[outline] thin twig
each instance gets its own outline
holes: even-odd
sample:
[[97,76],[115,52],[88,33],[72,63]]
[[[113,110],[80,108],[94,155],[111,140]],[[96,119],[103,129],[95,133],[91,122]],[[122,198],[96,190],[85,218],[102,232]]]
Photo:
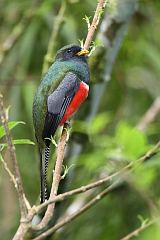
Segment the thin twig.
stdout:
[[82,193],[83,193],[89,190],[97,187],[100,186],[105,183],[111,180],[113,180],[113,178],[121,174],[127,170],[133,165],[132,162],[131,162],[123,168],[116,172],[104,178],[87,185],[83,186],[80,187],[70,191],[58,195],[52,199],[51,199],[40,205],[36,207],[36,211],[39,212],[47,206],[52,203],[63,201],[69,197],[70,197],[77,194]]
[[16,189],[17,191],[17,185],[16,180],[14,175],[9,168],[7,164],[4,160],[1,154],[0,155],[0,159],[3,164],[4,168],[10,177],[12,182],[13,182],[14,186]]
[[127,177],[126,182],[129,186],[132,189],[139,194],[142,199],[143,199],[149,210],[151,215],[155,214],[153,213],[157,213],[159,212],[159,208],[158,205],[153,198],[153,197],[149,190],[144,190],[143,187],[137,186],[137,183],[133,175],[131,175],[131,174]]
[[[153,148],[146,153],[140,158],[130,163],[119,171],[119,172],[114,173],[114,174],[107,177],[98,181],[82,187],[78,189],[73,190],[57,196],[52,200],[49,200],[41,205],[37,206],[33,206],[29,211],[27,218],[27,220],[26,225],[22,225],[17,232],[21,233],[27,229],[30,225],[29,224],[33,218],[35,214],[36,214],[45,207],[49,204],[53,203],[57,201],[62,201],[68,197],[71,196],[71,192],[73,194],[80,193],[83,189],[83,191],[87,189],[89,189],[88,190],[97,186],[97,187],[103,184],[105,179],[107,182],[107,178],[109,180],[114,177],[121,173],[132,171],[137,165],[134,163],[139,162],[143,162],[143,161],[151,159],[154,155],[158,153],[160,149],[160,142],[158,142]],[[54,226],[57,228],[52,228],[54,232],[77,217],[83,212],[87,210],[86,205],[85,206],[78,210],[73,214],[68,217],[65,218],[56,225]],[[110,185],[107,189],[108,193],[112,190],[114,190],[117,186],[123,182],[123,180],[121,179],[116,179],[116,181],[114,181],[112,185]],[[19,240],[19,238],[15,238],[14,240]],[[92,206],[94,205],[93,203]],[[48,235],[48,230],[47,233]],[[71,220],[70,218],[71,216]]]
[[51,36],[49,41],[48,48],[46,55],[45,54],[42,70],[42,75],[44,75],[47,71],[49,67],[50,63],[54,62],[53,61],[54,52],[55,48],[55,45],[59,32],[64,21],[64,15],[66,7],[66,3],[63,0],[59,11],[57,16],[53,20],[53,24]]
[[150,107],[146,112],[142,118],[140,120],[137,126],[138,129],[142,131],[146,129],[150,123],[152,123],[160,112],[160,97],[156,98],[155,100]]
[[[52,234],[65,225],[71,222],[72,221],[84,212],[93,206],[97,203],[105,196],[114,189],[115,185],[115,183],[114,183],[104,190],[97,195],[80,209],[81,210],[76,211],[75,213],[68,217],[67,217],[59,222],[53,227],[48,230],[37,237],[32,240],[39,240],[44,239],[51,234]],[[116,184],[117,186],[117,183]]]
[[90,26],[89,27],[88,32],[83,48],[88,50],[90,46],[93,39],[93,37],[99,23],[100,18],[106,3],[106,1],[104,0],[98,0],[97,6],[92,22]]
[[[58,223],[53,227],[36,238],[33,240],[37,240],[42,239],[49,235],[53,233],[66,224],[70,222],[80,215],[82,213],[95,204],[97,202],[94,202],[95,198],[78,210],[73,214],[67,217]],[[135,161],[130,163],[121,170],[113,175],[115,176],[119,174],[117,173],[123,173],[125,170],[126,172],[126,173],[133,170],[137,165],[134,163],[142,162],[150,159],[157,154],[160,150],[160,142],[158,142],[154,147],[141,157]],[[124,181],[121,179],[115,180],[117,181],[114,181],[112,185],[111,185],[106,189],[107,191],[107,193],[114,189]],[[57,200],[63,200],[67,197],[73,192],[71,190],[70,192],[63,194],[57,196]],[[102,181],[101,180],[99,181],[96,183],[90,184],[90,188],[95,187],[96,184],[98,185],[96,186],[101,185],[104,182]],[[73,191],[75,194],[77,190],[79,191],[81,190],[82,192],[82,189],[73,190]],[[87,185],[86,188],[88,188],[89,188],[89,185]],[[49,205],[52,202],[48,202]],[[56,201],[56,198],[53,200]],[[85,189],[85,187],[84,186],[83,188]],[[100,181],[101,181],[101,183],[100,185]],[[132,168],[130,167],[133,166]]]
[[15,26],[7,38],[2,44],[1,42],[0,51],[0,65],[1,65],[5,58],[5,57],[7,54],[14,46],[18,40],[24,32],[26,29],[27,22],[26,20],[27,18],[28,17],[28,21],[31,17],[29,14],[29,16],[26,17],[26,16],[22,17],[22,18],[19,23]]
[[121,239],[122,240],[128,240],[136,236],[137,236],[143,231],[147,228],[160,220],[160,218],[155,218],[151,220],[147,223],[143,223],[145,224],[141,223],[143,224],[138,228],[126,236]]
[[15,151],[15,147],[12,142],[12,138],[10,134],[10,131],[8,125],[8,118],[7,118],[3,102],[3,97],[0,93],[0,118],[6,134],[5,136],[7,144],[8,144],[8,151],[9,149],[11,159],[13,163],[14,169],[15,178],[17,187],[16,189],[17,189],[18,196],[20,207],[21,216],[21,220],[25,218],[27,215],[27,208],[24,197],[24,191],[22,183],[21,177],[17,160]]
[[160,140],[155,146],[142,156],[136,160],[131,162],[127,165],[122,168],[118,171],[110,175],[92,183],[70,191],[64,193],[54,197],[53,199],[50,199],[44,203],[36,207],[36,211],[39,212],[44,208],[50,204],[53,203],[62,201],[69,197],[74,195],[77,194],[85,192],[96,187],[100,186],[108,181],[113,180],[113,178],[127,171],[132,171],[135,165],[135,167],[137,166],[136,163],[140,163],[146,161],[150,159],[154,156],[159,153],[160,149]]
[[154,156],[160,152],[160,140],[156,145],[145,154],[141,157],[139,159],[141,162],[146,161],[150,159]]
[[[71,191],[61,194],[57,196],[52,191],[52,197],[45,203],[36,207],[36,212],[38,212],[48,205],[48,212],[46,212],[46,216],[39,225],[38,225],[32,228],[35,230],[39,229],[44,228],[49,220],[50,220],[53,215],[53,211],[55,206],[55,202],[60,201],[62,201],[67,198],[75,194],[77,194],[88,190],[101,185],[105,182],[112,179],[114,177],[124,172],[126,172],[126,173],[133,170],[137,165],[136,163],[140,163],[150,159],[158,153],[159,153],[160,149],[160,140],[156,145],[141,157],[136,160],[131,162],[126,166],[117,172],[112,175],[108,176],[105,178],[98,181]],[[60,176],[58,175],[54,178],[56,178],[57,186],[59,185],[58,181],[60,181]],[[62,152],[65,146],[64,144],[62,149],[61,147]],[[118,186],[115,183],[114,181],[114,186]],[[64,136],[64,140],[68,136]],[[58,169],[59,167],[61,165],[58,165]],[[80,211],[81,211],[81,209],[77,210]],[[72,216],[73,215],[69,216],[72,217]],[[61,139],[60,142],[61,144]],[[63,160],[62,158],[61,161]]]

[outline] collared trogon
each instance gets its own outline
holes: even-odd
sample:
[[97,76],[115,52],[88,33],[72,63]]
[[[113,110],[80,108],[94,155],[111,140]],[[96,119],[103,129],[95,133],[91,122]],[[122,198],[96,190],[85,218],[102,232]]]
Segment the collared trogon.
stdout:
[[84,102],[88,95],[89,87],[89,70],[87,60],[88,51],[83,49],[77,45],[69,45],[62,48],[57,52],[55,60],[42,80],[38,88],[34,98],[33,109],[33,120],[35,131],[35,135],[37,140],[40,156],[40,166],[41,188],[41,203],[47,199],[47,179],[46,181],[48,162],[49,158],[50,142],[51,136],[53,137],[58,127],[62,125],[71,118],[73,114],[77,111],[80,105]]

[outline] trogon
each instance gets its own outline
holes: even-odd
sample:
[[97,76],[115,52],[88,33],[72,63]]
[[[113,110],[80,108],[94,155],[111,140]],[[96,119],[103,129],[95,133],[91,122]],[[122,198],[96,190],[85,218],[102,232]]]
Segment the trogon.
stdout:
[[62,48],[57,52],[54,63],[51,66],[48,71],[43,78],[35,94],[33,105],[33,121],[35,130],[35,134],[38,145],[40,156],[40,169],[41,189],[40,200],[42,204],[47,198],[47,178],[46,180],[47,172],[51,139],[54,135],[58,127],[62,125],[71,118],[88,96],[89,88],[89,69],[87,61],[88,50],[83,50],[80,46],[72,44],[74,45],[68,45]]

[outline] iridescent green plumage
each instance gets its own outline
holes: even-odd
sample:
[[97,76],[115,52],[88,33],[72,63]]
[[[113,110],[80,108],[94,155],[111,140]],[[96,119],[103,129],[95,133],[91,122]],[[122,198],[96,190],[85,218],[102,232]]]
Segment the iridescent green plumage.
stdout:
[[[44,140],[43,137],[42,138],[45,123],[47,111],[48,111],[47,100],[50,95],[56,90],[59,85],[67,75],[70,72],[75,74],[80,80],[85,82],[88,83],[89,79],[89,72],[88,67],[85,56],[77,56],[75,51],[74,55],[72,56],[68,54],[72,54],[70,53],[70,49],[71,49],[78,52],[82,49],[78,46],[74,45],[68,45],[58,51],[56,57],[55,61],[51,67],[49,69],[47,73],[42,80],[38,88],[34,98],[33,109],[33,120],[35,131],[35,133],[41,157],[41,169],[43,176],[41,176],[41,180],[42,181],[46,174],[45,164],[46,160],[45,153],[46,145]],[[41,185],[42,189],[42,185],[46,185],[45,183]]]

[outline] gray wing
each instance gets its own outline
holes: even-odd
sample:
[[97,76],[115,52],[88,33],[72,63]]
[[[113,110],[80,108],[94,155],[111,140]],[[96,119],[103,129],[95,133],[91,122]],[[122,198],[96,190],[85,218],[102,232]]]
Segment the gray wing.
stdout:
[[80,81],[77,76],[77,75],[71,72],[68,72],[64,78],[58,86],[56,90],[55,90],[48,96],[47,103],[48,110],[46,115],[44,127],[42,136],[47,146],[50,144],[50,140],[45,139],[47,138],[51,139],[51,136],[54,136],[59,124],[63,117],[76,92],[78,91],[80,85]]

